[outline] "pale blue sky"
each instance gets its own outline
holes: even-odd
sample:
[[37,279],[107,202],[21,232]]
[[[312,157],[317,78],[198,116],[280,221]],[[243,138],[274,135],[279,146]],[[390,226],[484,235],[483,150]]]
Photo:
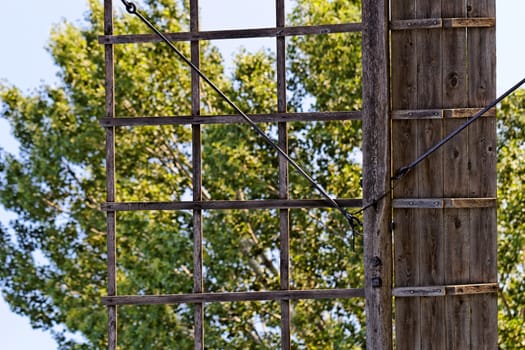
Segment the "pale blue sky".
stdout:
[[[0,23],[0,37],[3,49],[0,55],[0,79],[4,79],[26,91],[37,87],[41,82],[52,83],[56,82],[56,70],[48,53],[44,50],[52,24],[61,22],[65,17],[68,21],[80,22],[87,7],[86,0],[32,0],[18,1],[0,0],[2,19]],[[497,27],[498,93],[503,91],[525,76],[525,45],[519,44],[525,34],[525,25],[523,19],[525,12],[525,0],[497,0]],[[205,30],[224,28],[262,27],[274,25],[274,0],[200,0],[202,11],[201,28]],[[43,350],[57,349],[49,334],[36,330],[32,330],[27,320],[10,312],[8,306],[0,299],[0,343],[3,349],[16,350],[38,349]],[[273,48],[271,39],[257,39],[249,42],[234,40],[219,43],[227,59],[231,57],[232,51],[240,45],[253,49],[257,49],[264,45]],[[0,147],[10,151],[16,151],[16,143],[12,138],[7,124],[0,119]],[[7,225],[10,215],[0,209],[0,221]],[[115,7],[120,7],[120,1],[115,1]]]

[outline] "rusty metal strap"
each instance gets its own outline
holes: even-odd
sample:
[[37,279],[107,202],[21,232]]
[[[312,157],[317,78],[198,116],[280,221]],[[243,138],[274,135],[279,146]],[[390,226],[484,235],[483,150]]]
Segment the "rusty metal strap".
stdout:
[[476,18],[433,18],[419,19],[399,20],[395,20],[390,23],[391,30],[396,31],[405,30],[428,29],[453,28],[488,28],[496,26],[496,18],[492,17],[478,17]]
[[392,289],[392,295],[395,297],[438,297],[458,295],[492,294],[498,292],[498,283],[484,283],[482,284],[474,284],[452,285],[432,286],[410,287],[400,287]]

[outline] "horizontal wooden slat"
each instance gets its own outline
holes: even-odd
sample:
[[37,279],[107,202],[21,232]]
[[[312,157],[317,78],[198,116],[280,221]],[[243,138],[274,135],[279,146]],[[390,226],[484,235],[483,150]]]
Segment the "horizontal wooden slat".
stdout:
[[[236,201],[219,200],[213,201],[192,201],[170,202],[111,202],[102,204],[100,208],[104,211],[138,211],[161,210],[192,210],[196,209],[207,210],[224,210],[247,209],[284,209],[317,208],[328,208],[332,207],[328,200],[311,200],[307,199],[297,200],[272,199],[268,200],[258,200]],[[341,206],[349,208],[358,208],[362,206],[362,199],[335,199]]]
[[[246,121],[243,117],[236,115],[213,115],[209,116],[171,116],[149,117],[132,117],[110,118],[104,118],[100,119],[100,123],[103,127],[124,126],[168,125],[190,125],[213,124],[223,124],[246,123]],[[304,122],[317,121],[331,121],[360,120],[362,116],[361,111],[350,111],[346,112],[319,112],[287,113],[254,114],[249,116],[253,121],[258,123],[281,122],[295,122],[300,121]]]
[[339,299],[360,298],[364,297],[364,291],[361,287],[351,289],[310,290],[269,291],[249,292],[232,292],[210,293],[188,294],[155,295],[133,296],[107,296],[102,298],[103,305],[145,305],[164,304],[197,303],[228,302],[263,301],[277,300],[318,299]]
[[484,294],[497,293],[499,288],[497,283],[487,283],[485,284],[478,284],[460,285],[446,286],[446,295],[463,295]]
[[392,295],[396,297],[424,297],[452,295],[467,295],[480,294],[497,293],[498,289],[498,283],[487,283],[485,284],[478,284],[456,285],[433,286],[411,287],[405,287],[393,288]]
[[497,203],[496,198],[407,198],[401,199],[394,199],[392,203],[393,208],[411,208],[418,209],[425,208],[429,209],[450,208],[454,208],[458,209],[463,208],[491,208],[496,207]]
[[490,27],[494,27],[496,24],[496,18],[490,17],[480,17],[478,18],[472,17],[468,18],[449,18],[443,19],[443,28],[457,28]]
[[[243,29],[191,32],[169,33],[165,34],[168,39],[174,42],[183,41],[208,40],[238,39],[268,37],[314,35],[336,33],[361,32],[362,28],[361,23],[344,23],[342,24],[334,24],[311,26],[300,26],[280,28],[265,28]],[[99,43],[104,44],[118,44],[137,43],[160,42],[161,40],[156,34],[129,34],[127,35],[110,35],[99,36]]]
[[421,19],[399,20],[392,21],[390,26],[392,30],[407,30],[424,29],[447,28],[463,28],[486,27],[494,27],[496,23],[496,19],[491,17],[485,18],[431,18]]
[[[454,109],[440,109],[418,110],[396,110],[392,111],[392,119],[398,119],[402,120],[411,119],[430,119],[453,118],[469,118],[480,112],[483,108],[458,108]],[[496,117],[496,109],[494,108],[484,114],[484,117]]]

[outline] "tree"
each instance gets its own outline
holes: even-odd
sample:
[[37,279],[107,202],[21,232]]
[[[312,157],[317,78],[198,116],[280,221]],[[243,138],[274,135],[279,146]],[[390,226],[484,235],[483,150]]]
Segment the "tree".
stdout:
[[[0,158],[0,199],[3,206],[17,214],[17,220],[0,229],[0,289],[14,311],[29,318],[34,327],[52,330],[61,349],[103,349],[106,330],[106,312],[99,299],[105,294],[105,218],[98,208],[104,200],[103,130],[96,120],[103,115],[103,53],[97,37],[102,31],[102,8],[98,0],[91,0],[85,26],[79,28],[65,22],[53,30],[49,50],[60,69],[61,86],[41,86],[34,93],[24,94],[12,86],[1,86],[2,116],[9,121],[21,146],[19,157],[2,151]],[[192,254],[191,217],[185,212],[136,212],[118,214],[118,282],[120,294],[151,294],[191,292],[192,282]],[[205,213],[205,284],[208,291],[225,291],[277,289],[277,213],[270,211],[258,212],[234,211]],[[190,128],[179,126],[119,128],[117,136],[117,181],[119,201],[165,201],[181,199],[191,189]],[[290,43],[290,110],[306,108],[317,110],[351,110],[359,108],[360,37],[356,34],[297,38]],[[203,131],[204,190],[209,199],[276,198],[277,155],[245,125],[207,126]],[[189,115],[189,70],[161,44],[116,46],[117,115]],[[348,247],[345,222],[332,210],[292,211],[292,276],[294,288],[356,287],[362,280],[361,255]],[[360,143],[360,126],[353,122],[337,123],[297,123],[290,125],[290,154],[308,169],[329,191],[341,197],[359,197],[359,164],[352,155]],[[296,302],[294,306],[294,341],[298,348],[319,349],[331,348],[350,349],[363,347],[363,301],[337,301]],[[249,303],[213,304],[206,306],[206,345],[210,348],[276,348],[278,344],[278,303]],[[276,104],[272,54],[239,52],[232,77],[224,76],[220,53],[211,44],[202,44],[203,70],[247,112],[272,112]],[[172,306],[125,307],[119,308],[119,345],[124,349],[192,348],[192,309],[185,305]],[[341,1],[298,0],[290,19],[295,24],[358,20],[358,2]],[[179,31],[189,27],[184,0],[147,0],[147,15],[165,31]],[[123,33],[144,32],[144,26],[131,16],[118,16],[114,30]],[[308,183],[291,171],[291,197],[302,198],[314,196]],[[207,88],[202,108],[205,113],[228,113],[227,107]],[[300,100],[307,96],[314,102],[309,108]],[[189,53],[188,44],[178,44],[182,52]],[[323,62],[316,61],[321,50],[326,53]],[[70,333],[80,333],[82,340],[70,338]],[[272,134],[276,125],[263,126]],[[337,92],[342,89],[353,92],[341,96]],[[321,90],[314,82],[325,82]]]
[[525,157],[525,90],[521,89],[501,104],[498,117],[498,191],[499,205],[498,216],[499,248],[498,252],[499,278],[501,286],[499,311],[500,331],[500,348],[505,349],[520,349],[525,347],[525,330],[523,326],[525,322],[525,280],[524,276],[525,264],[525,211],[523,203],[525,202],[525,166],[522,161]]

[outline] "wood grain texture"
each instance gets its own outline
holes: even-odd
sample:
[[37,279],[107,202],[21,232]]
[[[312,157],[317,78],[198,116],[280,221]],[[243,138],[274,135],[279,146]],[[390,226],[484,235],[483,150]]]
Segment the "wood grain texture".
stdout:
[[[389,78],[390,72],[389,61],[388,0],[362,2],[363,34],[363,147],[363,195],[365,203],[369,203],[388,191],[390,179],[390,135]],[[380,350],[392,349],[392,301],[391,297],[392,275],[392,247],[390,226],[391,220],[390,198],[386,198],[364,212],[364,252],[365,284],[367,327],[366,348]],[[380,286],[374,286],[374,280],[381,280]],[[382,263],[375,263],[379,258]]]
[[[193,277],[194,283],[193,290],[196,294],[204,292],[203,259],[203,217],[201,208],[197,208],[193,210]],[[202,201],[202,146],[201,125],[192,125],[192,191],[193,201]],[[205,305],[197,302],[194,306],[194,350],[204,350],[204,309]],[[200,116],[201,95],[200,76],[195,70],[191,70],[191,109],[193,118]],[[199,32],[199,4],[198,0],[190,0],[190,32]],[[191,58],[191,62],[198,68],[200,68],[200,42],[195,40],[190,42]]]
[[[442,30],[422,29],[415,32],[416,37],[417,87],[417,109],[429,109],[442,108]],[[444,265],[443,211],[439,209],[417,209],[414,224],[419,234],[418,258],[419,268],[419,285],[439,285],[444,283]],[[420,343],[422,349],[444,349],[445,328],[444,324],[445,314],[444,300],[440,298],[427,297],[420,300]],[[439,150],[420,163],[416,171],[418,184],[418,198],[443,197],[443,165],[442,150]],[[442,120],[430,120],[415,121],[418,125],[418,134],[417,153],[421,154],[443,138]],[[441,17],[441,1],[416,1],[416,18],[426,18]]]
[[[290,209],[313,208],[332,208],[331,203],[327,200],[304,199],[292,200],[271,199],[269,200],[245,200],[233,201],[225,200],[203,201],[158,202],[109,202],[101,205],[101,210],[106,211],[137,211],[160,210],[192,210],[196,209],[209,210],[225,210],[248,209]],[[358,208],[362,207],[362,199],[335,199],[339,204],[346,208]]]
[[[108,295],[113,296],[117,295],[117,285],[116,281],[117,277],[116,232],[116,212],[109,211],[107,214],[106,225],[107,239],[107,253]],[[115,86],[114,63],[114,50],[113,45],[104,45],[105,57],[105,118],[115,118]],[[106,130],[106,142],[105,146],[106,156],[106,201],[111,202],[116,200],[115,158],[115,127],[108,127]],[[118,345],[117,328],[117,321],[118,319],[116,306],[108,306],[108,350],[116,350]],[[113,35],[113,10],[112,1],[104,0],[104,35]]]
[[435,286],[405,287],[393,288],[392,295],[396,297],[414,297],[423,296],[427,297],[432,296],[437,296],[456,295],[454,296],[463,295],[492,294],[499,292],[498,291],[498,283],[487,283],[485,284],[462,284]]
[[234,302],[257,301],[288,300],[311,299],[311,300],[363,298],[365,296],[364,289],[360,288],[351,288],[347,289],[311,290],[266,291],[250,292],[237,292],[186,294],[156,295],[112,296],[103,297],[101,302],[105,305],[145,305],[168,304],[177,304],[184,303],[188,304],[201,303]]
[[[457,28],[471,28],[490,27],[494,27],[496,23],[496,19],[492,17],[484,18],[467,18],[463,17],[459,18],[448,18],[427,18],[403,20],[393,20],[391,23],[391,31],[407,30],[428,29]],[[443,3],[443,11],[447,10],[451,6],[445,0]],[[452,4],[456,0],[452,0]],[[435,3],[438,4],[437,0]]]
[[[209,31],[170,33],[165,34],[168,39],[174,42],[182,41],[203,40],[241,39],[268,37],[289,36],[314,35],[337,33],[359,32],[363,29],[361,23],[346,23],[342,24],[334,24],[310,26],[299,26],[279,28],[264,28],[244,29]],[[153,34],[129,34],[127,35],[105,35],[99,37],[99,44],[117,44],[144,43],[161,42],[160,38]]]
[[[289,209],[280,209],[279,214],[280,236],[280,289],[285,291],[290,289],[290,216]],[[287,113],[286,81],[286,40],[285,36],[278,35],[276,39],[277,107],[279,113]],[[281,350],[291,350],[291,311],[290,300],[284,299],[280,301],[281,317]],[[279,198],[285,200],[289,199],[289,169],[287,160],[283,156],[279,156]],[[279,147],[288,153],[288,127],[286,122],[278,122],[278,141]],[[281,30],[285,28],[285,0],[276,0],[276,24],[278,29]]]
[[[467,74],[467,41],[465,29],[445,29],[443,35],[443,107],[450,108],[456,108],[468,105]],[[445,278],[445,283],[469,283],[470,249],[470,236],[469,209],[452,209],[445,211],[444,222],[444,231],[446,244],[445,255],[446,263]],[[468,130],[465,130],[448,143],[443,150],[445,171],[444,184],[444,196],[468,196]],[[448,349],[470,349],[471,298],[462,296],[446,297],[446,310],[448,316],[446,322],[446,345]],[[443,16],[466,18],[466,0],[443,1]],[[462,120],[444,120],[445,134],[451,132],[462,124]],[[465,108],[463,113],[458,113],[460,117],[477,111]]]
[[[449,208],[453,209],[470,208],[496,208],[497,202],[497,198],[404,198],[402,199],[394,199],[392,203],[393,208],[402,208],[425,209],[442,209]],[[447,182],[452,182],[447,179]]]
[[[469,76],[468,93],[468,102],[470,107],[477,107],[485,105],[495,98],[496,88],[495,68],[496,60],[496,51],[495,28],[469,28],[467,32],[468,48],[468,72]],[[495,196],[496,190],[496,122],[494,118],[485,118],[475,123],[469,127],[469,179],[469,195],[473,197],[490,196]],[[497,242],[496,209],[474,209],[470,211],[471,241],[470,261],[470,283],[497,282]],[[473,297],[471,333],[471,349],[497,349],[497,295],[480,295]],[[469,18],[488,17],[495,17],[495,0],[467,0],[467,14]]]
[[[415,31],[392,31],[391,68],[392,81],[391,85],[393,110],[419,110],[417,103],[417,80],[416,41]],[[418,254],[419,238],[416,228],[412,224],[415,220],[416,211],[410,209],[394,209],[394,265],[395,287],[420,286]],[[420,297],[414,298],[395,298],[396,314],[395,312],[396,348],[401,349],[420,349]],[[410,120],[392,120],[392,167],[394,173],[401,167],[417,158],[418,124]],[[415,171],[409,173],[395,186],[393,198],[418,198],[418,185]],[[392,20],[412,20],[416,19],[415,0],[391,0],[391,14]]]
[[[243,117],[236,115],[208,115],[206,116],[163,116],[103,118],[100,121],[101,126],[105,127],[118,126],[139,126],[162,125],[186,125],[219,124],[240,124],[247,123]],[[273,113],[248,115],[252,120],[257,123],[288,122],[293,122],[300,121],[304,122],[317,121],[331,121],[362,120],[362,113],[359,111],[351,111],[347,112],[313,112],[291,113]]]

